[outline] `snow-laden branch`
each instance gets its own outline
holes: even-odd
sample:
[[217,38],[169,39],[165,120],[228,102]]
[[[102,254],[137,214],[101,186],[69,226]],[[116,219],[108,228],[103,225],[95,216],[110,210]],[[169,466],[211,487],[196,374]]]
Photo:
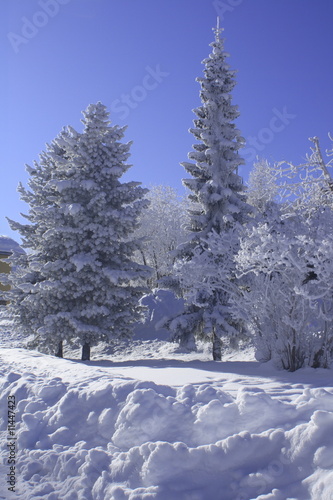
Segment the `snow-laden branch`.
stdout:
[[[273,167],[278,188],[280,200],[291,207],[301,210],[305,209],[309,211],[321,205],[329,206],[333,206],[333,179],[332,175],[333,159],[333,148],[325,150],[326,158],[324,156],[321,149],[318,137],[313,137],[308,139],[314,144],[310,147],[311,153],[306,155],[306,161],[297,165],[285,161],[279,162]],[[333,142],[331,134],[327,134],[332,142]]]

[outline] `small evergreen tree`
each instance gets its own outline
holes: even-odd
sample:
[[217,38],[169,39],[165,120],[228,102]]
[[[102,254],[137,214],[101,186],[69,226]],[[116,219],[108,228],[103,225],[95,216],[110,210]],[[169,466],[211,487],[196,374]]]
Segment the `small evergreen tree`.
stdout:
[[98,103],[89,106],[83,114],[84,132],[80,134],[70,127],[63,130],[40,157],[40,162],[28,169],[31,177],[29,183],[30,191],[20,186],[21,198],[29,204],[28,225],[10,221],[12,229],[19,231],[23,240],[23,246],[29,250],[27,255],[13,257],[13,271],[11,275],[10,310],[19,332],[34,335],[36,345],[62,356],[62,342],[76,340],[82,344],[82,359],[90,359],[90,348],[100,340],[128,337],[131,333],[132,325],[140,319],[142,311],[138,301],[147,290],[143,284],[150,274],[149,268],[134,261],[132,256],[140,247],[140,240],[130,238],[138,224],[138,215],[149,204],[144,198],[146,191],[135,182],[121,183],[119,179],[131,166],[125,163],[129,155],[130,143],[124,144],[120,142],[125,129],[109,125],[108,114],[104,105]]
[[[188,283],[187,287],[183,289],[181,274],[187,270],[187,263],[195,257],[196,263],[199,267],[202,261],[207,267],[207,257],[212,254],[209,249],[208,240],[214,232],[214,238],[231,230],[238,224],[243,224],[247,219],[249,208],[245,201],[244,188],[241,178],[238,174],[238,167],[244,162],[238,153],[244,142],[234,123],[239,114],[237,106],[231,104],[231,92],[235,86],[234,73],[226,62],[226,54],[220,34],[222,30],[218,26],[215,30],[215,40],[211,45],[213,50],[209,57],[203,61],[205,66],[203,78],[197,78],[202,88],[200,93],[202,105],[195,110],[197,118],[194,122],[195,127],[190,130],[198,142],[193,146],[194,151],[189,153],[189,159],[194,161],[181,164],[193,178],[183,180],[183,184],[191,191],[189,198],[193,204],[190,210],[190,220],[188,229],[192,232],[192,237],[179,249],[179,254],[184,264],[177,267],[178,279],[165,281],[165,284],[181,291],[188,303],[184,314],[172,319],[169,323],[175,337],[183,343],[193,343],[193,337],[202,335],[211,337],[213,341],[213,359],[221,359],[221,336],[227,336],[230,329],[226,328],[226,321],[222,321],[221,310],[225,312],[228,305],[228,293],[222,293],[218,282],[207,295],[205,276],[202,282]],[[227,250],[234,255],[237,251],[237,241],[234,248]],[[235,269],[230,268],[228,275],[231,279]],[[234,267],[232,256],[227,261]],[[218,260],[214,255],[215,265]],[[224,252],[222,244],[221,252]]]
[[[186,290],[186,301],[192,306],[187,308],[185,315],[181,315],[171,320],[169,324],[170,330],[174,332],[174,338],[188,348],[188,333],[190,332],[188,320],[197,322],[199,317],[201,331],[199,325],[194,323],[194,327],[197,328],[197,336],[204,339],[211,336],[214,329],[222,335],[233,339],[234,346],[245,331],[236,307],[241,296],[239,288],[240,283],[236,276],[236,268],[234,260],[234,252],[238,245],[240,229],[237,225],[225,232],[218,234],[212,231],[208,236],[204,253],[198,245],[193,251],[192,259],[179,262],[175,267],[175,272],[178,276],[181,288]],[[220,336],[216,337],[213,343],[213,359],[218,360],[221,355],[221,349]]]

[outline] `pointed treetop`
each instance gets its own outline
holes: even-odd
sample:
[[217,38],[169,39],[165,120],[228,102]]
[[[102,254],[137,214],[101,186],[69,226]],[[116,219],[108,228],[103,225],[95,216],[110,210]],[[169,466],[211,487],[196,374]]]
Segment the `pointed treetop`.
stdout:
[[217,20],[217,24],[215,28],[212,28],[212,29],[215,34],[215,39],[217,42],[220,41],[220,34],[225,30],[222,28],[220,28],[220,19],[218,15]]

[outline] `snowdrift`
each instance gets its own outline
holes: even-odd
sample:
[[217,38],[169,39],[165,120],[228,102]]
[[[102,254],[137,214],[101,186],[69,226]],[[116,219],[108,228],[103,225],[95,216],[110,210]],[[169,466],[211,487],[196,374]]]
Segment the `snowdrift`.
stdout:
[[[93,361],[83,364],[74,360],[61,360],[32,351],[14,348],[1,350],[1,426],[2,484],[6,484],[7,464],[7,396],[15,396],[16,407],[17,465],[17,496],[9,491],[4,498],[19,498],[23,500],[172,500],[269,500],[301,499],[329,500],[333,499],[333,402],[332,371],[305,369],[293,374],[277,372],[269,366],[260,366],[257,362],[235,361],[216,363],[208,361],[153,360],[143,362],[138,351],[136,361]],[[183,384],[182,371],[186,379],[194,382]]]

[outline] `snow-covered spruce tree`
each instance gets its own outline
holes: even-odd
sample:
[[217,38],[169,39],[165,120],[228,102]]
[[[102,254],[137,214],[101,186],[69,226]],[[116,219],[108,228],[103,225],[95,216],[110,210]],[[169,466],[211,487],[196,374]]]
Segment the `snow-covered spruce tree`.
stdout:
[[[183,260],[177,263],[175,280],[164,281],[164,285],[168,285],[186,298],[186,308],[183,315],[168,320],[168,326],[176,339],[183,345],[192,344],[195,337],[211,338],[213,343],[213,359],[221,360],[221,338],[237,331],[238,327],[234,320],[226,328],[229,299],[228,288],[216,282],[216,287],[211,280],[209,287],[210,291],[208,295],[205,275],[202,282],[196,280],[192,283],[183,278],[188,269],[188,263],[195,257],[196,266],[207,265],[210,254],[208,239],[214,234],[214,238],[233,230],[237,224],[241,225],[246,221],[250,208],[246,203],[242,180],[238,173],[238,167],[244,162],[238,152],[244,141],[234,123],[239,114],[237,106],[231,104],[231,92],[235,86],[234,73],[226,62],[227,55],[224,50],[223,41],[220,36],[222,30],[218,26],[215,30],[215,40],[211,45],[213,50],[209,57],[203,61],[205,76],[197,79],[201,86],[200,94],[202,105],[195,110],[197,118],[194,122],[195,127],[189,130],[198,142],[193,146],[194,150],[188,154],[191,161],[182,164],[192,178],[183,180],[183,184],[191,191],[189,197],[193,207],[190,211],[190,220],[188,229],[192,233],[190,238],[179,250],[179,258]],[[231,254],[229,259],[230,269],[223,274],[226,280],[235,280],[233,256],[237,251],[237,237],[235,247],[224,249]],[[215,254],[214,259],[216,265],[218,260]],[[222,255],[224,250],[221,244]]]
[[62,356],[62,342],[75,340],[82,344],[82,360],[90,359],[90,347],[100,340],[129,337],[134,323],[141,319],[142,309],[139,304],[139,298],[147,291],[144,285],[151,272],[149,268],[134,261],[133,255],[140,247],[140,241],[131,237],[138,224],[139,213],[149,205],[143,198],[146,192],[137,182],[121,183],[119,179],[131,166],[125,163],[129,155],[130,143],[124,144],[120,142],[125,129],[109,125],[108,112],[103,104],[89,105],[83,116],[84,130],[82,134],[69,127],[63,130],[40,157],[40,162],[30,169],[29,191],[20,185],[21,198],[29,204],[28,225],[10,221],[12,229],[19,231],[23,240],[23,246],[28,249],[27,255],[14,257],[14,266],[11,276],[10,311],[19,331],[35,335],[35,345]]
[[146,196],[150,203],[147,210],[142,211],[140,218],[140,225],[134,235],[145,240],[137,255],[138,261],[151,267],[154,271],[149,281],[149,285],[152,289],[157,287],[158,280],[165,276],[169,276],[172,272],[173,265],[175,260],[175,249],[187,239],[187,233],[184,227],[188,218],[186,208],[188,204],[187,200],[183,197],[179,196],[175,189],[169,186],[151,186]]

